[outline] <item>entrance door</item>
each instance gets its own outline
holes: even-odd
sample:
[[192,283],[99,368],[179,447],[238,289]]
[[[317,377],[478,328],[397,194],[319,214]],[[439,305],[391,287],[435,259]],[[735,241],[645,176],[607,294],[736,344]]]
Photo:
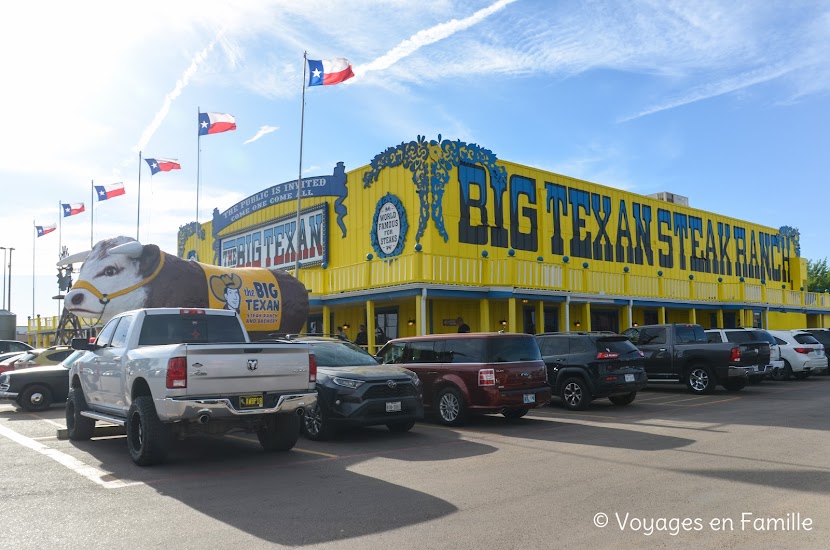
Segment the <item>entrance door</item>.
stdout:
[[399,337],[399,328],[398,307],[380,308],[375,310],[376,344],[380,346],[389,340]]
[[591,331],[610,331],[615,333],[619,333],[619,315],[617,310],[596,310],[592,309],[591,314]]

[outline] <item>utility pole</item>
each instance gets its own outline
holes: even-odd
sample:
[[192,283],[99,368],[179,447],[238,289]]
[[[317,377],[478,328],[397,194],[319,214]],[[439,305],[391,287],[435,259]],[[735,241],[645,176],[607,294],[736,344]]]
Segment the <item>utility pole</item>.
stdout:
[[6,247],[0,247],[3,251],[4,258],[3,259],[3,279],[2,286],[3,284],[2,297],[2,301],[3,305],[2,309],[5,310],[6,308],[6,261]]
[[12,246],[9,250],[8,278],[8,310],[11,311],[11,273],[12,257],[12,253],[14,249]]

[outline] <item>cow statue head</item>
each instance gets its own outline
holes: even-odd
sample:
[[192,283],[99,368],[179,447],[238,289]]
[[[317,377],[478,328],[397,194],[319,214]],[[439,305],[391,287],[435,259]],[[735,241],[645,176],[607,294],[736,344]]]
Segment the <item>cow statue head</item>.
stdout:
[[98,242],[91,251],[74,255],[64,260],[60,264],[83,260],[77,280],[64,299],[65,308],[78,317],[92,320],[105,322],[120,312],[143,307],[146,302],[148,291],[146,284],[156,275],[163,265],[163,256],[156,245],[144,245],[132,238],[121,236]]

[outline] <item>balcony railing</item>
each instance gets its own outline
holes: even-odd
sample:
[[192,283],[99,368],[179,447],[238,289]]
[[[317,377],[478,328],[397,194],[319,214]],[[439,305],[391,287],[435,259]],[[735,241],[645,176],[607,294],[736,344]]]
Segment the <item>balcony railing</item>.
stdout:
[[301,271],[299,277],[314,295],[331,294],[412,283],[425,283],[470,286],[502,286],[539,290],[563,290],[579,293],[673,299],[707,302],[732,302],[766,304],[778,306],[801,306],[816,309],[830,309],[830,294],[781,289],[755,283],[731,282],[718,283],[665,277],[595,271],[571,264],[553,264],[515,259],[465,258],[425,253],[414,253],[390,259],[375,259],[357,264],[326,269],[315,268]]

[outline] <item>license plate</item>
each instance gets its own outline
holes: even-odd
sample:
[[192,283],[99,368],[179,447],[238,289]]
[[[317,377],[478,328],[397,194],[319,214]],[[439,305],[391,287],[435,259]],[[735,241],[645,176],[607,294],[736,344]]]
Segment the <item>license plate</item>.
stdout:
[[635,382],[635,375],[633,374],[625,374],[625,382]]
[[239,400],[240,408],[242,409],[261,408],[263,405],[263,395],[248,395],[246,396],[240,396]]
[[535,394],[531,393],[529,394],[523,394],[523,403],[527,404],[528,403],[535,403]]
[[402,406],[400,401],[396,402],[387,402],[386,405],[386,412],[398,412],[402,411]]

